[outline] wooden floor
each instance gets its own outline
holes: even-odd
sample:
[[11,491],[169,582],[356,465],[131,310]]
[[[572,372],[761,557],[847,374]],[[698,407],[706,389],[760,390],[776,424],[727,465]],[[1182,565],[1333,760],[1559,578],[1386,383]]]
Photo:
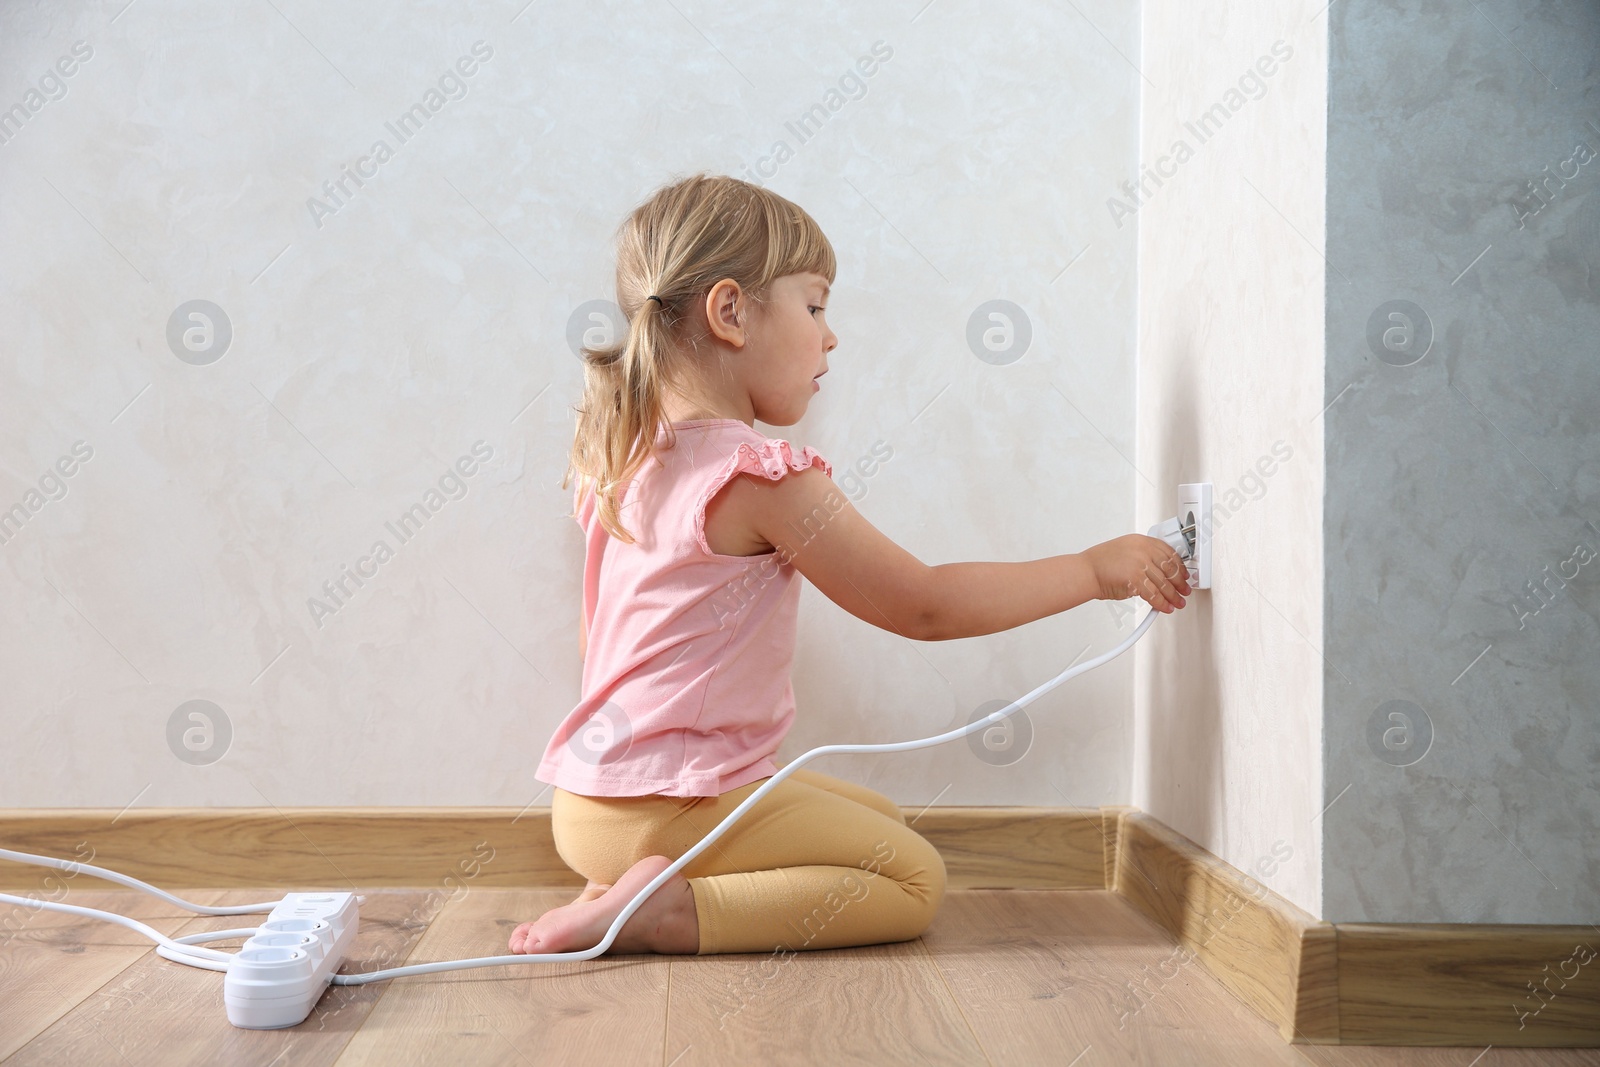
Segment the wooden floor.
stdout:
[[[59,914],[0,911],[0,1057],[5,1064],[252,1064],[291,1067],[316,1064],[585,1064],[898,1063],[1109,1065],[1413,1065],[1467,1067],[1600,1064],[1597,1050],[1406,1049],[1288,1045],[1121,898],[1103,891],[971,890],[948,892],[934,926],[918,941],[843,950],[711,957],[628,956],[583,963],[468,971],[329,990],[307,1023],[286,1031],[244,1031],[225,1021],[221,975],[162,960],[139,935],[118,926]],[[448,901],[441,890],[366,890],[356,957],[344,970],[503,952],[512,927],[572,898],[573,890],[469,890]],[[170,934],[250,926],[253,917],[199,918],[132,891],[74,889],[71,903],[128,913]],[[198,903],[239,903],[272,899],[272,892],[190,892]]]

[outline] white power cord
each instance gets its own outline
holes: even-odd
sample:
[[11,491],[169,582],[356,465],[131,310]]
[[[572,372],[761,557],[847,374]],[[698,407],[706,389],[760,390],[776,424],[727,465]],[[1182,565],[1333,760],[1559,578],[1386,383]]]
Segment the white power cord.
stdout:
[[[792,773],[818,756],[840,753],[904,752],[942,744],[985,728],[1029,704],[1067,680],[1112,660],[1139,640],[1160,612],[1152,608],[1128,638],[1110,651],[1067,670],[1012,703],[972,723],[935,736],[898,743],[824,745],[804,753],[774,774],[729,814],[714,829],[643,887],[616,917],[599,943],[586,950],[555,953],[512,954],[410,965],[357,974],[334,974],[331,980],[335,985],[363,985],[395,978],[492,966],[588,961],[602,955],[614,942],[625,924],[651,894],[716,841],[737,820]],[[231,930],[199,933],[173,939],[137,920],[105,911],[0,893],[0,901],[118,923],[156,941],[158,955],[187,965],[226,972],[234,954],[202,947],[200,942],[252,936],[256,930]],[[140,880],[96,866],[0,848],[0,859],[53,867],[74,873],[85,873],[145,892],[178,906],[205,915],[244,915],[271,911],[281,902],[221,907],[194,904]],[[1176,518],[1151,528],[1151,536],[1161,537],[1186,560],[1192,557],[1192,544]]]
[[0,901],[37,909],[54,911],[116,923],[150,938],[158,943],[158,951],[165,949],[175,955],[186,957],[178,962],[204,959],[221,961],[223,965],[220,969],[226,970],[226,961],[232,958],[232,954],[212,949],[187,945],[170,938],[151,927],[137,920],[106,911],[0,893]]
[[55,867],[73,874],[84,873],[138,890],[195,913],[212,916],[242,915],[269,912],[280,902],[217,907],[197,904],[187,901],[144,881],[104,868],[78,862],[0,848],[0,859],[32,865]]
[[[171,939],[181,945],[192,945],[204,942],[241,938],[249,938],[259,933],[259,927],[198,933]],[[176,952],[164,945],[157,945],[156,952],[165,958],[191,966],[227,973],[229,964],[224,962]],[[231,959],[232,953],[220,953],[227,959]]]

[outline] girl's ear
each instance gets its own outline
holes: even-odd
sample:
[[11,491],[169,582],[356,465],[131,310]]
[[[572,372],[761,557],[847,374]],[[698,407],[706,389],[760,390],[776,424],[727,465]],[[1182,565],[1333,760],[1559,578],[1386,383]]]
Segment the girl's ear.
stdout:
[[750,302],[748,296],[734,279],[724,278],[716,283],[709,292],[706,299],[708,322],[711,334],[735,347],[742,347],[746,341],[746,329],[748,325]]

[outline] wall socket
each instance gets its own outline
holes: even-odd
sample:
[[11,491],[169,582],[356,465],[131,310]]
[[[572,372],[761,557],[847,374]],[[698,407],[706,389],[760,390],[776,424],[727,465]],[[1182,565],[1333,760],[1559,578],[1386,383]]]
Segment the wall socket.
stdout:
[[1183,533],[1192,539],[1192,554],[1187,564],[1192,587],[1206,589],[1211,588],[1213,555],[1212,544],[1212,483],[1187,483],[1179,485],[1177,514]]

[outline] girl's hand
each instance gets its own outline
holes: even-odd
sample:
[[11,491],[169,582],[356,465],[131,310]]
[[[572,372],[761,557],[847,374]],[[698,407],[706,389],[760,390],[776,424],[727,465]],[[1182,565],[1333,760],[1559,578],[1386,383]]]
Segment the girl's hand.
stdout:
[[1128,534],[1091,547],[1082,553],[1094,571],[1100,599],[1121,600],[1137,595],[1147,601],[1155,610],[1170,613],[1184,606],[1184,596],[1192,592],[1186,567],[1177,552],[1163,540],[1148,535]]

